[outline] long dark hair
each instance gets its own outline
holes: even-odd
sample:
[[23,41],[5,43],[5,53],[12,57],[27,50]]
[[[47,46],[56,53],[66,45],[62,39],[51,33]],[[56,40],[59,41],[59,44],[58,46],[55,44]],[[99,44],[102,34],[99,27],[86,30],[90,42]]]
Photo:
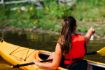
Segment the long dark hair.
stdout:
[[68,53],[70,48],[72,48],[72,35],[74,31],[76,28],[76,22],[75,18],[71,16],[68,16],[63,18],[64,22],[63,26],[62,27],[60,40],[59,38],[58,42],[60,43],[61,47],[63,53]]

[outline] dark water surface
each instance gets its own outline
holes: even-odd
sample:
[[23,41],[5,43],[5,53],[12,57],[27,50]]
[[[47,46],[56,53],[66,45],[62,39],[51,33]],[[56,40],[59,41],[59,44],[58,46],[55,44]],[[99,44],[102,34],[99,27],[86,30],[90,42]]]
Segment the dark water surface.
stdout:
[[[43,50],[54,51],[55,46],[58,38],[58,35],[49,34],[43,33],[44,34],[40,33],[26,32],[7,32],[3,33],[0,33],[0,37],[4,39],[6,41],[17,45],[24,46],[30,48]],[[96,51],[104,47],[105,47],[105,40],[92,40],[94,41],[90,41],[89,45],[87,47],[87,51],[89,52]],[[103,56],[101,56],[97,54],[93,55],[90,55],[86,56],[86,59],[90,59],[96,61],[102,62],[105,63],[105,57]],[[0,61],[1,64],[3,62],[1,61]]]
[[[90,41],[90,43],[87,47],[87,52],[97,51],[103,48],[104,46],[105,48],[105,40],[92,40],[94,41]],[[98,54],[93,54],[95,55],[90,55],[86,56],[86,58],[91,60],[100,62],[105,63],[105,56],[102,56]]]

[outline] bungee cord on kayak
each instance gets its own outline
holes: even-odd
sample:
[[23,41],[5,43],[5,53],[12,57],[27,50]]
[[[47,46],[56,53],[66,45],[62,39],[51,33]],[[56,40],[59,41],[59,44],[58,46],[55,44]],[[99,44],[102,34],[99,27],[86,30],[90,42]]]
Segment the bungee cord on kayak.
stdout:
[[17,50],[21,47],[17,47],[17,48],[12,51],[11,51],[10,55],[12,55],[15,51],[16,53],[16,49]]

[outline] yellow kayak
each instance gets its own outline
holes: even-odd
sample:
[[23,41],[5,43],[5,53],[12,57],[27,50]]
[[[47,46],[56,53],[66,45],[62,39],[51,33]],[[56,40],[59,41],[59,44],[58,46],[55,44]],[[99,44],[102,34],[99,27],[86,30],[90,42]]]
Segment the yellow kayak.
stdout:
[[[33,62],[33,60],[43,61],[42,60],[44,59],[41,59],[39,54],[43,53],[49,55],[51,54],[51,52],[43,50],[39,50],[31,49],[23,47],[16,45],[3,41],[4,42],[0,42],[0,55],[4,60],[13,65],[19,64],[23,64]],[[88,68],[90,70],[90,68],[93,68],[91,66],[96,67],[100,69],[100,68],[104,70],[105,68],[105,63],[98,62],[89,60],[87,60],[90,66]],[[30,65],[28,65],[26,66],[20,67],[20,69],[25,70],[48,70],[50,69],[41,68],[37,66],[34,64]],[[66,69],[59,67],[58,70],[68,70]]]
[[[34,61],[32,60],[36,60],[41,61],[42,60],[39,56],[40,53],[44,53],[44,52],[49,54],[50,52],[42,50],[38,50],[32,49],[27,48],[16,45],[3,41],[4,42],[0,42],[0,54],[3,59],[13,65],[20,64],[28,63]],[[48,69],[42,68],[41,68],[37,66],[34,64],[31,65],[20,67],[20,69],[25,70],[46,70]],[[66,69],[59,67],[58,70],[66,70]]]

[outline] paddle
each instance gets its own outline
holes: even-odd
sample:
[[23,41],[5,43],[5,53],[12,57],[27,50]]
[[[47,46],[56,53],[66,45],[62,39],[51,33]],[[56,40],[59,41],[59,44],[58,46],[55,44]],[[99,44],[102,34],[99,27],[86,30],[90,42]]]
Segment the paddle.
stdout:
[[[105,47],[101,48],[100,50],[87,53],[86,55],[91,55],[96,54],[100,54],[101,56],[105,56]],[[11,66],[14,68],[18,68],[22,66],[25,66],[35,64],[35,62],[28,62],[30,63],[19,64]],[[45,60],[39,62],[45,62],[52,61],[52,59],[48,59],[50,60]],[[47,54],[46,53],[46,55],[47,55]]]
[[[24,66],[35,64],[35,62],[28,62],[30,63],[19,64],[11,66],[13,68],[18,68]],[[52,61],[52,59],[48,59],[48,60],[39,61],[42,62],[47,62]]]
[[87,53],[86,55],[98,54],[102,55],[100,56],[105,56],[105,47],[101,48],[100,50]]

